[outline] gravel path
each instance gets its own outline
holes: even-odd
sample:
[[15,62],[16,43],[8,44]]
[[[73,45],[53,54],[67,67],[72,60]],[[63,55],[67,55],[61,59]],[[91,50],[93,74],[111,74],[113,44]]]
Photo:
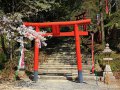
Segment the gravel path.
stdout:
[[29,81],[20,81],[12,83],[8,83],[0,84],[0,90],[120,90],[119,86],[118,86],[115,84],[110,85],[106,85],[102,82],[98,82],[98,83],[97,85],[95,80],[90,80],[83,83],[79,83],[65,80],[58,80],[60,81],[56,80],[40,80],[36,83]]

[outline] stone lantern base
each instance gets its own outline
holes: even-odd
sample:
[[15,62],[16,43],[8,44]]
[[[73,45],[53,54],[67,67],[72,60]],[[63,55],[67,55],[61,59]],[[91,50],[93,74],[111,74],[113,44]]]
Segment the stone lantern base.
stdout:
[[115,77],[113,75],[110,65],[106,65],[106,66],[103,73],[104,81],[106,84],[110,84],[111,82],[115,81]]

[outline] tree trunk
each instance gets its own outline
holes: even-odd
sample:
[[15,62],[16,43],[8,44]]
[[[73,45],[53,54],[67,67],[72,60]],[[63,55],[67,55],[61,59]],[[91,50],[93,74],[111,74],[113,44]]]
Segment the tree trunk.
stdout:
[[101,25],[102,37],[102,44],[104,47],[105,43],[105,37],[104,26],[103,17],[103,13],[102,12],[100,13],[101,17]]
[[105,46],[105,39],[104,26],[103,13],[103,1],[101,0],[99,0],[100,8],[100,28],[101,26],[100,30],[101,28],[102,38],[102,45]]

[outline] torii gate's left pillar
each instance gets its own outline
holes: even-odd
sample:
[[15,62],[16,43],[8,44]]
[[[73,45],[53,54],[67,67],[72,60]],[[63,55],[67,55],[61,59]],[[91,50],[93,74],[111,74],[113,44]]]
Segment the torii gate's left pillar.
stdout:
[[[39,39],[37,37],[35,40],[34,55],[34,76],[33,80],[36,81],[38,80],[38,67],[39,65],[38,64],[39,60],[38,62],[39,58]],[[40,30],[39,26],[36,26],[36,32],[39,32],[39,28]]]

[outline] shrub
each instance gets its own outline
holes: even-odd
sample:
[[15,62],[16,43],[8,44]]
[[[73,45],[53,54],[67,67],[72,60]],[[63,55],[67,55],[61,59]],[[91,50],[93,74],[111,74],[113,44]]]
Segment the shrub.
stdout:
[[115,53],[113,53],[109,56],[114,59],[111,61],[110,60],[109,63],[107,62],[109,61],[104,61],[103,58],[108,57],[106,56],[102,53],[98,55],[95,55],[95,60],[98,61],[102,69],[104,70],[106,64],[108,64],[110,64],[112,71],[120,71],[120,58],[119,54]]

